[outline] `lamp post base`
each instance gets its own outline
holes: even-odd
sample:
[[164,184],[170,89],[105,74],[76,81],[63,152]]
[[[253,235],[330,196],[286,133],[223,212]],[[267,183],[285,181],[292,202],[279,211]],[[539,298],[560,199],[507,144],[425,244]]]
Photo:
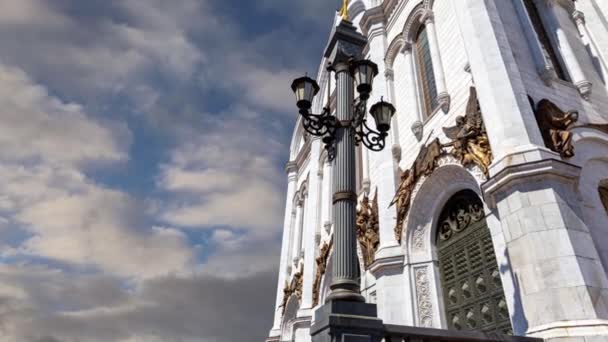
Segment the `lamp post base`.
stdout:
[[314,323],[311,327],[312,342],[380,342],[384,337],[384,326],[382,320],[377,317],[377,308],[375,304],[335,300],[329,302],[315,311],[314,316]]

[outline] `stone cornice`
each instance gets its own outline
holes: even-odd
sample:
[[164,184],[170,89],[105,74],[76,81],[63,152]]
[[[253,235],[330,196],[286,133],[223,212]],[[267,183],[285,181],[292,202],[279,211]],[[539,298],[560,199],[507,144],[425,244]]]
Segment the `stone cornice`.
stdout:
[[533,179],[547,179],[551,176],[572,181],[576,181],[580,175],[581,167],[556,159],[545,159],[538,161],[520,164],[506,167],[491,178],[481,186],[487,204],[493,209],[496,205],[495,195],[505,187],[524,181],[528,182]]
[[360,21],[359,25],[364,35],[368,36],[370,30],[373,25],[379,23],[386,23],[386,19],[391,15],[399,0],[386,0],[381,3],[383,4],[367,10],[362,17]]

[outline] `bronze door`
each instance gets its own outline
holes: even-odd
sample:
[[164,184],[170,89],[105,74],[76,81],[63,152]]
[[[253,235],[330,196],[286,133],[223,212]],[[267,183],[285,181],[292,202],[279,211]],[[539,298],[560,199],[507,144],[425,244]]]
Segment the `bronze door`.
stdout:
[[455,195],[447,204],[440,216],[437,241],[440,274],[442,285],[447,322],[449,329],[458,330],[472,330],[486,332],[494,332],[504,334],[513,334],[501,280],[490,233],[486,221],[482,202],[473,191],[464,191]]

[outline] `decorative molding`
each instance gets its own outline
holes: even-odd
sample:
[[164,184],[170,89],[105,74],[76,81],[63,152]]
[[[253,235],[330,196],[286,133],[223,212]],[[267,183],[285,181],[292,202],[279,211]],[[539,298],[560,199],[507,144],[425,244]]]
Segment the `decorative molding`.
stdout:
[[565,112],[552,102],[546,99],[542,99],[536,106],[533,100],[530,96],[529,100],[533,110],[546,147],[559,154],[564,158],[570,158],[574,156],[574,147],[572,144],[572,134],[571,130],[573,126],[578,120],[579,115],[577,111],[569,111]]
[[418,320],[419,326],[428,328],[433,327],[433,307],[431,299],[431,293],[428,272],[428,267],[420,267],[414,269],[414,273],[416,288],[416,294],[418,313]]
[[485,203],[491,208],[496,208],[496,203],[495,196],[503,188],[509,185],[520,181],[524,179],[528,182],[532,182],[538,179],[546,180],[550,177],[557,177],[568,180],[572,182],[576,182],[580,176],[581,171],[581,167],[556,159],[543,159],[543,160],[510,166],[503,169],[482,185],[482,189]]
[[[442,145],[437,137],[430,143],[422,146],[411,168],[402,172],[400,185],[390,205],[397,205],[397,221],[394,230],[396,241],[401,244],[404,223],[408,214],[413,196],[422,184],[425,178],[429,176],[440,166],[453,162],[450,158],[442,158],[447,154],[456,160],[458,164],[470,170],[478,178],[485,179],[488,174],[488,168],[492,161],[492,154],[476,94],[475,88],[471,87],[469,100],[465,115],[456,117],[456,126],[443,129],[447,137],[453,140],[449,143]],[[424,232],[414,231],[414,249],[422,248],[424,243],[422,237]],[[480,172],[475,171],[476,167]]]
[[405,24],[402,33],[405,41],[410,42],[415,41],[415,34],[418,30],[418,28],[422,23],[422,18],[426,15],[428,11],[423,5],[420,5],[412,11]]
[[316,259],[316,272],[315,279],[313,285],[313,307],[319,303],[320,295],[320,290],[321,280],[326,271],[327,265],[328,260],[333,246],[333,236],[328,243],[326,241],[321,248],[319,256]]
[[361,251],[364,269],[367,270],[370,264],[374,263],[376,251],[378,250],[380,240],[379,235],[378,197],[378,196],[376,191],[374,199],[371,204],[369,198],[366,194],[362,199],[357,212],[356,219],[357,237]]
[[588,123],[590,124],[585,124],[573,127],[572,128],[572,129],[577,128],[588,128],[592,129],[597,130],[603,133],[608,134],[608,124],[600,124]]
[[441,241],[448,241],[455,235],[465,230],[473,224],[482,220],[485,216],[485,212],[481,203],[472,203],[463,201],[459,201],[454,207],[450,208],[445,217],[439,224],[438,228],[439,230],[438,234]]

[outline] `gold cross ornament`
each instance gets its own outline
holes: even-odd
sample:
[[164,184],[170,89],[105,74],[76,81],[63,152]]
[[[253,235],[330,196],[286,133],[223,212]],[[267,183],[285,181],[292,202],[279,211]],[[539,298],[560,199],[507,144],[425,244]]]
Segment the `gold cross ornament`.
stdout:
[[349,20],[348,15],[348,10],[349,0],[343,0],[343,5],[339,13],[343,20],[347,21]]

